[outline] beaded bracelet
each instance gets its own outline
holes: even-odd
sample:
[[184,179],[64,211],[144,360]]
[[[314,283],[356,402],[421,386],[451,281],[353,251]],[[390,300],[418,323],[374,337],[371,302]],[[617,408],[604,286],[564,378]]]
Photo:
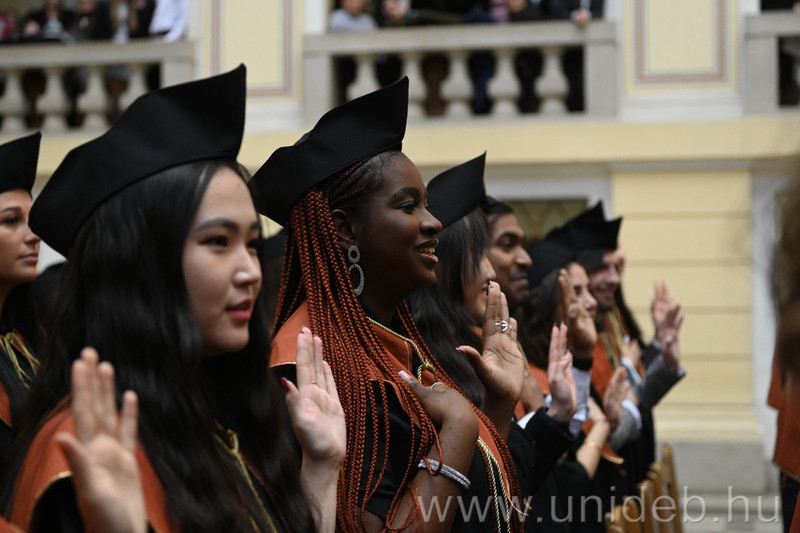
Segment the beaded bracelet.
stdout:
[[438,469],[438,473],[450,479],[460,485],[464,490],[468,490],[470,487],[470,482],[467,477],[455,469],[432,459],[422,458],[418,464],[418,468],[433,469],[434,473]]

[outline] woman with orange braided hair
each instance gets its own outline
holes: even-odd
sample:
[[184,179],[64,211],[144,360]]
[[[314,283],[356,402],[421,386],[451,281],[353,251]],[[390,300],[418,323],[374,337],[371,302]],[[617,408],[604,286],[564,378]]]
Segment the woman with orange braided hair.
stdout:
[[[466,399],[427,349],[403,299],[413,292],[435,282],[437,234],[442,225],[426,209],[426,192],[419,171],[400,149],[406,125],[408,80],[402,81],[331,110],[295,145],[278,149],[254,176],[264,202],[263,213],[287,227],[287,244],[270,362],[291,378],[295,354],[289,339],[305,324],[322,338],[325,357],[337,383],[347,423],[347,453],[338,489],[337,524],[339,531],[522,531],[521,518],[515,511],[518,483],[505,440],[487,416]],[[482,361],[493,385],[489,411],[508,409],[508,420],[521,391],[522,372],[512,372],[521,361],[514,358],[516,326],[494,284],[489,300],[494,302],[486,334],[506,333],[494,352],[483,352]]]

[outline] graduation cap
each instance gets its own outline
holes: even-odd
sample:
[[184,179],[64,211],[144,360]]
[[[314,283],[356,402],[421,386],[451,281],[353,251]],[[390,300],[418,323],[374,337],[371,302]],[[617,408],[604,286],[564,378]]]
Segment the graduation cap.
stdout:
[[480,207],[485,199],[484,175],[486,152],[484,154],[466,162],[451,168],[439,174],[430,181],[427,186],[427,197],[431,213],[446,227]]
[[54,173],[33,205],[30,216],[30,226],[46,243],[63,255],[67,255],[80,227],[103,202],[123,188],[158,172],[182,164],[216,158],[236,159],[242,140],[245,116],[246,68],[242,65],[230,72],[200,80],[164,88],[144,94],[132,103],[105,134],[70,151]]
[[565,225],[552,230],[543,238],[532,245],[528,250],[532,263],[527,271],[529,284],[532,288],[538,286],[552,271],[564,267],[570,262],[574,260],[576,251],[574,247],[571,228]]
[[24,189],[30,193],[35,180],[37,167],[41,136],[40,132],[35,133],[0,145],[0,193],[15,189]]
[[606,221],[603,211],[602,200],[593,207],[581,213],[566,223],[565,226],[569,227],[572,234],[573,247],[578,251],[594,249],[615,250],[618,246],[618,235],[622,220],[621,217]]
[[408,78],[404,77],[393,84],[350,101],[325,113],[311,130],[301,137],[294,145],[278,148],[253,176],[262,197],[263,214],[280,224],[285,225],[292,207],[306,192],[316,185],[363,160],[388,150],[400,150],[406,127],[408,107]]

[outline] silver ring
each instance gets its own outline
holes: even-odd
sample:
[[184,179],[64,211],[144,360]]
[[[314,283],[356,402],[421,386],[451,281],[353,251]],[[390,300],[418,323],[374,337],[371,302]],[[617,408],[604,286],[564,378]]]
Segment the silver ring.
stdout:
[[500,328],[501,333],[506,333],[511,327],[510,323],[508,321],[504,320],[500,320],[500,321],[495,322],[495,326]]
[[439,381],[435,381],[430,387],[431,391],[432,390],[438,385],[442,385],[444,384]]

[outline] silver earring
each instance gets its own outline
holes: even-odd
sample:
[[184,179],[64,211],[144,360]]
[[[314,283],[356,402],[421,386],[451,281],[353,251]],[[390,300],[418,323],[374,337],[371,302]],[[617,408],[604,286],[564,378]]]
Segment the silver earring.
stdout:
[[354,268],[358,273],[359,280],[358,285],[355,289],[356,296],[360,296],[364,288],[364,275],[363,270],[358,263],[360,259],[360,249],[355,245],[351,245],[348,249],[347,253],[350,264],[348,270],[348,274],[350,274]]

